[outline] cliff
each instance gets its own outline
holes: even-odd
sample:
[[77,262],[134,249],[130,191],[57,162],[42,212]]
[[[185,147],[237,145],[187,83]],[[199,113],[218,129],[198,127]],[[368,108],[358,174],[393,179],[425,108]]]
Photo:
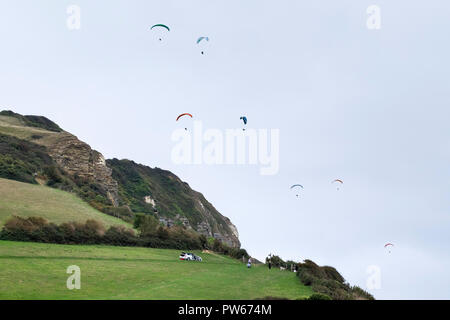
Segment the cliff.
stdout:
[[95,150],[72,134],[63,130],[56,124],[47,118],[39,116],[23,116],[11,111],[1,111],[0,116],[0,148],[2,152],[0,159],[0,177],[34,183],[39,183],[74,192],[94,207],[106,213],[131,222],[135,213],[155,214],[164,225],[183,225],[209,237],[213,237],[233,247],[240,247],[239,236],[236,228],[229,219],[221,214],[198,192],[193,190],[184,182],[171,172],[157,168],[152,168],[126,160],[106,160],[101,153]]

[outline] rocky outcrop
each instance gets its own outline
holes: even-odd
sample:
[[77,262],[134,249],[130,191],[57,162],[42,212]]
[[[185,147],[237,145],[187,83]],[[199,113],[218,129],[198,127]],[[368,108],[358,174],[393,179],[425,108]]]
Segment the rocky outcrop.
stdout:
[[70,175],[92,180],[103,189],[113,206],[117,207],[119,203],[118,188],[118,184],[112,177],[112,170],[106,165],[106,161],[102,154],[94,150],[87,144],[81,141],[75,136],[66,132],[58,133],[57,139],[54,139],[53,143],[47,145],[48,152],[55,162],[65,170]]
[[145,196],[144,199],[145,203],[150,204],[151,204],[154,209],[156,205],[156,204],[155,200],[150,197],[152,196],[147,195],[149,196]]
[[[208,237],[212,237],[221,241],[232,247],[240,247],[239,235],[237,229],[235,225],[231,223],[230,219],[221,215],[216,210],[203,196],[203,195],[197,192],[193,192],[196,194],[197,202],[197,210],[200,211],[203,217],[203,221],[196,226],[196,231]],[[220,216],[220,219],[217,218],[218,213]]]

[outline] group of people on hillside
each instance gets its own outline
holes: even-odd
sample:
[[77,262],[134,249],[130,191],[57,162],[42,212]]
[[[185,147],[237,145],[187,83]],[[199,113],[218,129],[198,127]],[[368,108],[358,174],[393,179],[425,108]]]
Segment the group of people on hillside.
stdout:
[[[269,270],[271,270],[272,269],[273,261],[272,262],[273,255],[271,254],[270,253],[266,259],[266,265],[267,265]],[[252,259],[250,256],[247,261],[247,268],[251,268],[252,266]],[[295,265],[291,266],[291,271],[297,272],[298,270],[298,266],[297,264],[293,264]],[[286,268],[281,266],[280,267],[281,270],[286,270]],[[287,268],[287,265],[286,266]]]
[[[269,270],[271,269],[273,264],[274,264],[272,258],[275,257],[271,254],[270,253],[266,259],[266,265],[267,265]],[[297,272],[298,270],[298,264],[293,264],[295,265],[291,265],[291,271]],[[280,268],[280,270],[286,270],[287,266],[287,263],[285,267],[279,266]]]

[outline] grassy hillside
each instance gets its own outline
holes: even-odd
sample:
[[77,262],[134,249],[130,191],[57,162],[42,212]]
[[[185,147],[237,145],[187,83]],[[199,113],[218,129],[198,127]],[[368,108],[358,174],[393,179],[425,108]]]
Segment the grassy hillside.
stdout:
[[3,115],[0,111],[0,133],[17,137],[17,138],[26,140],[31,141],[35,141],[39,140],[39,143],[45,145],[51,144],[58,136],[58,132],[47,130],[44,128],[28,126],[24,124],[24,122],[14,117]]
[[85,221],[88,219],[93,219],[103,222],[105,226],[116,225],[120,225],[131,226],[124,221],[105,214],[98,211],[93,208],[76,196],[67,192],[47,187],[14,181],[0,178],[0,227],[12,215],[18,215],[23,217],[34,216],[39,216],[57,224],[69,221]]
[[42,116],[27,115],[23,116],[12,111],[1,111],[0,116],[4,116],[14,118],[24,126],[44,129],[50,131],[57,132],[61,132],[62,130],[57,124],[50,120]]
[[[269,270],[263,265],[249,269],[242,263],[225,256],[195,252],[203,258],[203,262],[178,261],[179,250],[93,246],[61,245],[0,241],[0,299],[254,299],[270,296],[294,299],[307,297],[313,293],[310,288],[302,285],[294,273],[275,269]],[[78,265],[81,270],[81,290],[67,290],[66,283],[68,276],[66,270],[69,265]]]

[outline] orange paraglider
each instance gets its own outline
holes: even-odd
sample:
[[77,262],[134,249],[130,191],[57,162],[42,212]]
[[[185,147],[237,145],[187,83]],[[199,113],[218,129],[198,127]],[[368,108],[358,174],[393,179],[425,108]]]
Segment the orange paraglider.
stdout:
[[[179,115],[176,119],[176,121],[177,121],[181,118],[185,116],[190,116],[188,117],[193,118],[192,114],[188,113],[183,113]],[[187,130],[187,128],[184,129]]]
[[[336,179],[331,182],[334,183],[332,184],[337,183],[343,184],[343,181],[339,179]],[[337,190],[339,190],[339,187],[337,187]]]

